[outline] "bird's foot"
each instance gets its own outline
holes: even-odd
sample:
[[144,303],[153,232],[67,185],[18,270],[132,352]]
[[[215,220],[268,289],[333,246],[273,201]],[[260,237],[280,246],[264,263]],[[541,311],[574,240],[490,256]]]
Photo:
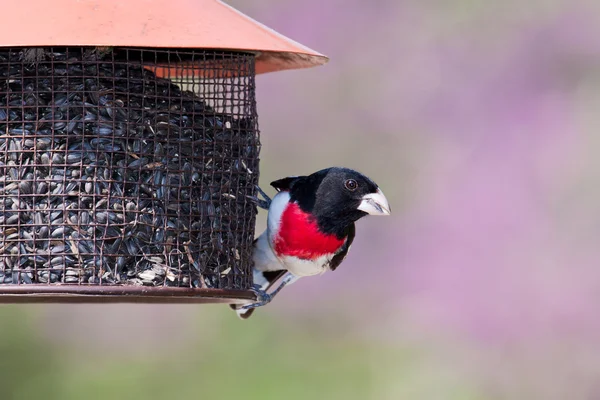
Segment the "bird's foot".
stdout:
[[259,285],[255,285],[250,289],[256,296],[257,302],[240,307],[241,310],[247,310],[255,308],[261,307],[271,302],[273,296],[268,294],[265,290],[260,289]]
[[256,196],[246,196],[247,198],[251,200],[259,207],[263,209],[268,210],[270,206],[271,202],[271,198],[257,185],[256,187],[258,192],[263,199],[260,199]]
[[288,271],[284,276],[279,286],[269,295],[265,290],[262,290],[258,285],[254,285],[251,289],[255,294],[258,300],[254,303],[250,304],[240,307],[240,309],[245,310],[261,307],[271,302],[276,295],[287,285],[291,284],[299,278]]

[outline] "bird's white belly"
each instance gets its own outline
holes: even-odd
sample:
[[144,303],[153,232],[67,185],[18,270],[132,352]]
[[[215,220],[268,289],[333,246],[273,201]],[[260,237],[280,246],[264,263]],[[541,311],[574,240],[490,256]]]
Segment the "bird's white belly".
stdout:
[[329,270],[328,265],[334,254],[327,254],[313,260],[307,260],[292,256],[276,256],[273,250],[272,245],[278,232],[282,215],[290,200],[290,196],[288,192],[279,192],[272,200],[268,215],[267,230],[259,237],[255,247],[254,258],[255,268],[261,271],[270,271],[284,269],[299,277],[303,277],[321,274]]
[[274,253],[269,243],[268,233],[266,230],[257,240],[254,250],[253,254],[253,258],[254,264],[256,269],[260,271],[274,271],[284,269],[284,267],[281,262]]
[[[269,244],[268,233],[264,232],[258,239],[254,251],[254,262],[256,271],[272,271],[284,269],[299,277],[303,277],[322,274],[329,269],[327,266],[334,254],[330,254],[322,256],[314,260],[307,260],[292,256],[283,256],[279,257],[274,254],[273,250]],[[261,274],[255,275],[255,283],[261,285],[265,283],[261,281]]]
[[329,270],[328,264],[334,254],[322,256],[314,260],[306,260],[291,256],[284,256],[280,258],[288,271],[297,276],[303,277],[321,274]]

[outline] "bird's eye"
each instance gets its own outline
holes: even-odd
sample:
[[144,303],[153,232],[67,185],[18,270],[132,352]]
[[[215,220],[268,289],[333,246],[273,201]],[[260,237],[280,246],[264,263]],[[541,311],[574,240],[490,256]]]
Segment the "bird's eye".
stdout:
[[347,190],[353,191],[357,189],[358,185],[356,181],[352,179],[349,179],[345,181],[344,185]]

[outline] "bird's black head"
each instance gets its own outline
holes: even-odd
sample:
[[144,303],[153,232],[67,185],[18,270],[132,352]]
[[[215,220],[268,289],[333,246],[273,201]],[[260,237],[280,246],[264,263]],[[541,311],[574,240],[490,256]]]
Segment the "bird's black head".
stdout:
[[316,218],[320,229],[325,233],[335,234],[342,237],[351,224],[366,215],[390,215],[389,203],[375,182],[358,172],[347,168],[332,167],[314,173],[305,177],[299,177],[290,187],[291,200],[297,202],[302,210],[311,214]]

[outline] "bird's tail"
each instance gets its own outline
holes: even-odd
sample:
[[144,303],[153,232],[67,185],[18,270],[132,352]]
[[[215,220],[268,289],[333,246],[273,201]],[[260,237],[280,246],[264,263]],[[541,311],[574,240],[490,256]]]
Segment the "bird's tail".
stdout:
[[241,310],[241,306],[232,304],[230,304],[231,309],[235,310],[239,318],[243,319],[247,319],[251,316],[255,309],[254,308],[246,310]]

